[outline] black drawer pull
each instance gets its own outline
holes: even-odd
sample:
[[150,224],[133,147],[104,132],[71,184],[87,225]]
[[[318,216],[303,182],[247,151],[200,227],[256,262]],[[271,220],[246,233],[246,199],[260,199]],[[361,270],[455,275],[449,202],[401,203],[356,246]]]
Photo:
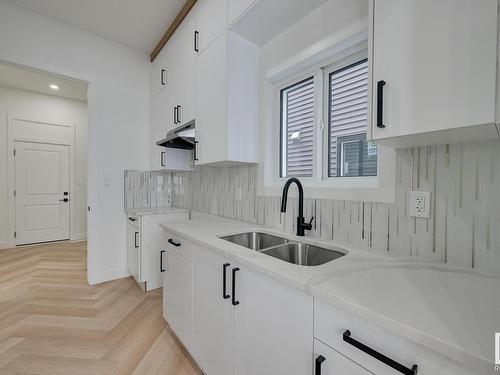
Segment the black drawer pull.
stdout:
[[240,302],[236,300],[235,293],[236,276],[236,272],[240,270],[239,268],[233,268],[232,273],[232,305],[235,306],[239,305]]
[[165,250],[161,250],[163,251],[160,251],[160,272],[165,272],[165,269],[163,267],[163,256],[165,252]]
[[358,341],[352,338],[350,330],[346,330],[343,334],[343,340],[353,346],[367,354],[382,362],[392,368],[406,375],[416,375],[418,371],[418,367],[415,363],[411,369],[406,367],[403,365],[380,353]]
[[315,361],[315,375],[321,375],[321,369],[322,363],[327,359],[321,355],[317,357]]
[[223,263],[223,299],[227,299],[230,298],[230,295],[226,293],[226,289],[227,277],[226,272],[227,274],[227,269],[230,265],[229,263],[225,263],[224,265]]
[[387,127],[383,124],[383,120],[384,98],[384,87],[386,84],[386,82],[382,80],[377,82],[377,127],[379,128],[383,128]]
[[174,239],[168,239],[168,243],[169,243],[176,247],[180,247],[181,245],[181,243],[177,243],[172,240]]

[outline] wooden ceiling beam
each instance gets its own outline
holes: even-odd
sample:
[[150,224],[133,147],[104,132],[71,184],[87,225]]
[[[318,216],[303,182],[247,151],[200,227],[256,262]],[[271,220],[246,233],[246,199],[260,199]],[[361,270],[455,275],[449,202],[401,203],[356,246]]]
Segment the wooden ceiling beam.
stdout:
[[150,60],[152,63],[171,37],[184,19],[195,4],[198,0],[187,0],[183,7],[179,12],[174,20],[162,37],[150,55]]

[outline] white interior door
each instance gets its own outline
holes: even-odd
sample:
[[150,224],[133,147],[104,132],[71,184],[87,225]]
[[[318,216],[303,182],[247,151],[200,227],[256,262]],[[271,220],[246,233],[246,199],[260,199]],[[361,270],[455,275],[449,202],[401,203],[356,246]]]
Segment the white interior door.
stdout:
[[15,148],[16,152],[15,162],[16,186],[16,245],[44,242],[69,239],[69,188],[70,184],[69,171],[69,146],[38,143],[16,142]]

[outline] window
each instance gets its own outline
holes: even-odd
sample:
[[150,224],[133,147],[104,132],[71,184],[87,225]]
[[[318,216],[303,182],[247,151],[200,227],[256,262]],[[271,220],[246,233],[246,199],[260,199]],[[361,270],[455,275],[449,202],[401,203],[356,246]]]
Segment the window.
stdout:
[[377,176],[377,149],[375,144],[366,141],[366,135],[368,119],[368,61],[364,59],[329,73],[328,78],[328,146],[329,150],[328,165],[328,177],[337,177]]
[[281,177],[312,177],[314,165],[314,126],[315,120],[314,77],[310,77],[285,88],[280,91],[280,97],[281,109],[280,113],[281,121]]
[[[325,67],[319,67],[316,73],[307,75],[283,87],[280,91],[280,177],[309,177],[318,180],[341,177],[377,176],[377,146],[366,140],[368,121],[368,63],[365,52]],[[321,117],[325,126],[316,126]]]

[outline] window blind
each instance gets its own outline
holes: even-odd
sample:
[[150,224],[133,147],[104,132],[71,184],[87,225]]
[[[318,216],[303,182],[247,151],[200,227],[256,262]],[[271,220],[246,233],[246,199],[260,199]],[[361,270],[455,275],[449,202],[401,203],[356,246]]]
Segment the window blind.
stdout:
[[314,142],[314,121],[315,117],[314,88],[314,78],[312,77],[291,86],[281,91],[282,161],[282,177],[309,177],[313,176]]
[[[338,138],[357,134],[366,133],[367,129],[368,109],[367,105],[368,95],[368,63],[366,59],[329,74],[329,88],[330,92],[329,103],[329,145],[330,149],[329,162],[329,176],[342,176],[342,171],[341,160],[338,160],[340,154],[337,149],[338,145]],[[352,153],[356,148],[351,146],[350,151],[350,155],[345,155],[345,160],[352,160],[356,157]],[[368,173],[361,173],[358,175],[369,175],[373,174],[373,165],[367,169]],[[356,166],[356,170],[362,170],[361,166]],[[366,140],[363,147],[366,149]],[[351,172],[344,175],[352,175]],[[351,167],[351,171],[355,170]]]

